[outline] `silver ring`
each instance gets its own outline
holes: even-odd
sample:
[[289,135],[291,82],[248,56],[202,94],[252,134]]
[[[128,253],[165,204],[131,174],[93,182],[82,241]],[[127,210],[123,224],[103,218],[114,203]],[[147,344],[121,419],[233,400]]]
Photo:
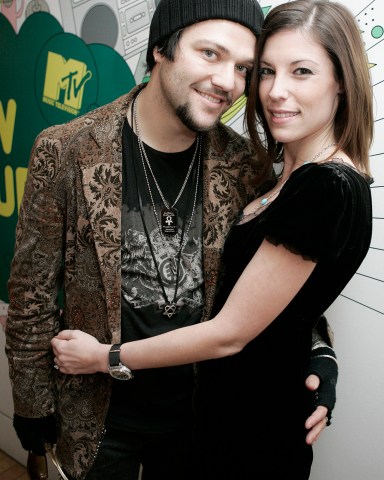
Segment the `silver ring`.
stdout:
[[329,420],[327,416],[325,418],[326,425],[327,424]]
[[56,364],[54,364],[54,368],[58,370],[59,370],[60,367]]

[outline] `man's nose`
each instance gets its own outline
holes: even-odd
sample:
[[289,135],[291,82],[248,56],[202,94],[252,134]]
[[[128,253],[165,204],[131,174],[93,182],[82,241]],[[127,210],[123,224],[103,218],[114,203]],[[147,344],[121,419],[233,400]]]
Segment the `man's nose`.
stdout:
[[229,63],[225,63],[217,66],[212,76],[212,84],[226,92],[232,92],[235,87],[235,70],[234,65]]

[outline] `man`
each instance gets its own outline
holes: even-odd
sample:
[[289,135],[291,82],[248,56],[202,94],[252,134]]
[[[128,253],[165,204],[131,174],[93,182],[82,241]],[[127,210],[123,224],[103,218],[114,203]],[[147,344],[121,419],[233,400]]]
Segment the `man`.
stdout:
[[[151,25],[147,58],[150,80],[119,99],[65,125],[49,128],[40,135],[34,144],[17,231],[17,241],[9,284],[10,300],[7,347],[15,407],[14,425],[24,447],[42,454],[44,438],[56,444],[56,418],[58,423],[57,455],[66,473],[73,478],[101,479],[114,478],[137,480],[141,463],[145,479],[184,479],[188,477],[194,379],[193,365],[136,372],[133,382],[122,382],[132,375],[119,361],[119,343],[155,335],[209,318],[217,281],[221,250],[229,227],[242,207],[256,194],[255,179],[260,168],[248,141],[220,123],[220,117],[245,91],[248,76],[253,67],[256,41],[263,19],[261,8],[256,0],[200,0],[194,1],[162,0],[156,9]],[[101,374],[72,376],[61,375],[54,368],[50,340],[62,328],[79,329],[92,334],[101,342],[118,344],[110,354],[110,376]],[[314,354],[316,366],[323,361],[324,385],[331,386],[331,401],[317,401],[333,410],[332,379],[336,379],[337,367],[327,376],[327,368],[335,366],[333,349],[316,339]],[[319,407],[308,424],[314,439],[324,427],[327,408]],[[57,296],[61,286],[64,291],[64,308],[61,316]],[[315,365],[311,371],[320,373]]]

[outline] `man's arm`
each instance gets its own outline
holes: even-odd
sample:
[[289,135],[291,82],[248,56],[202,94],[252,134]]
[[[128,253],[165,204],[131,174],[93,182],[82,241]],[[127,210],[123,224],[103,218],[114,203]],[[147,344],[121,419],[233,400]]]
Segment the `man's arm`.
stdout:
[[62,211],[52,194],[52,172],[57,172],[57,163],[56,158],[60,149],[41,134],[36,140],[32,149],[27,178],[16,231],[15,250],[8,284],[10,303],[5,327],[6,343],[6,353],[8,358],[10,379],[12,386],[14,409],[13,425],[24,449],[39,455],[45,454],[44,442],[56,443],[56,423],[55,412],[56,392],[53,379],[54,373],[50,340],[59,330],[59,319],[58,294],[61,278],[63,230]]

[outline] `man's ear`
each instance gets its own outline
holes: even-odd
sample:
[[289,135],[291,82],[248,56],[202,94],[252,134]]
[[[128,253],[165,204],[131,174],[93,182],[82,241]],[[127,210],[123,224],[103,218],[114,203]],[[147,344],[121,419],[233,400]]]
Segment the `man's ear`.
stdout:
[[153,50],[153,55],[155,63],[158,63],[159,56],[158,47],[154,47]]

